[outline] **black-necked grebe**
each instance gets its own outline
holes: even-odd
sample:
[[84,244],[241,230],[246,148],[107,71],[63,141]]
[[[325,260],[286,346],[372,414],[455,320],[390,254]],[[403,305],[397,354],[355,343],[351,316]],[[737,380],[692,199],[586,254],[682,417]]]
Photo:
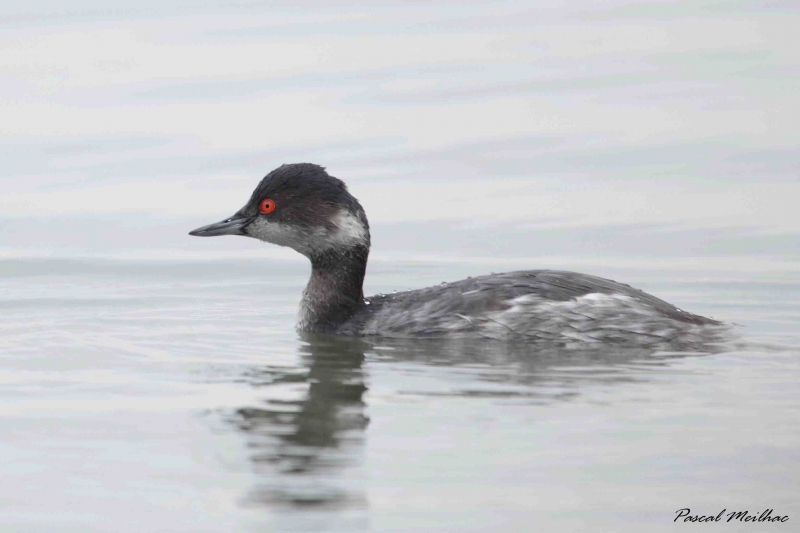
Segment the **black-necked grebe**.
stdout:
[[369,224],[362,206],[349,192],[342,181],[327,174],[323,167],[312,164],[292,164],[279,167],[263,178],[244,207],[227,220],[190,231],[193,236],[242,235],[290,248],[308,257],[312,265],[312,274],[302,297],[297,325],[299,330],[349,335],[400,337],[450,337],[599,342],[633,341],[639,343],[673,340],[721,324],[714,320],[686,312],[662,300],[626,285],[602,278],[577,273],[546,270],[523,271],[476,277],[423,289],[364,298],[362,290],[370,246]]

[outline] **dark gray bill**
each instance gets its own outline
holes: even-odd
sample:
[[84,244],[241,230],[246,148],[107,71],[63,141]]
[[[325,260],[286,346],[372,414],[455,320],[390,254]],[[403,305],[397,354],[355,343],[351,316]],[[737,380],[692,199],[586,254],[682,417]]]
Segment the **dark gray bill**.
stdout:
[[225,235],[245,235],[244,228],[252,221],[254,217],[246,217],[237,214],[232,217],[220,222],[201,227],[190,232],[189,235],[207,237]]

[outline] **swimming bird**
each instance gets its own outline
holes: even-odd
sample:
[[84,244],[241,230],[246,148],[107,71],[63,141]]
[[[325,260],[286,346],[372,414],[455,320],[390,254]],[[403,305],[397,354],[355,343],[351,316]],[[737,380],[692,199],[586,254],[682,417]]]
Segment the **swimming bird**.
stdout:
[[650,343],[675,340],[723,325],[715,320],[687,312],[640,290],[603,278],[566,271],[534,270],[485,275],[416,290],[364,298],[363,287],[370,247],[369,225],[364,209],[342,181],[329,175],[322,166],[302,163],[283,165],[263,177],[244,207],[225,220],[193,230],[188,234],[196,236],[240,235],[291,248],[308,258],[312,266],[310,279],[302,295],[297,323],[298,330],[341,335],[400,337],[490,338],[526,341],[615,342]]

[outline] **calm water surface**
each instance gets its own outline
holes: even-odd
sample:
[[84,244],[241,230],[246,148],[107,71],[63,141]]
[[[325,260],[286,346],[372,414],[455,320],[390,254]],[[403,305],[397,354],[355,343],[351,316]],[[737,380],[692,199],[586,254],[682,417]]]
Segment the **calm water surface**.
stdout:
[[[298,336],[291,326],[307,268],[300,262],[246,260],[193,262],[29,259],[1,261],[3,386],[0,450],[5,466],[0,498],[4,531],[526,531],[532,529],[586,531],[673,530],[673,512],[682,507],[717,513],[723,508],[759,511],[769,507],[798,519],[800,459],[800,340],[795,326],[800,315],[800,282],[642,282],[649,289],[690,308],[740,323],[741,340],[693,353],[655,353],[633,349],[542,350],[499,343],[381,342]],[[482,265],[374,262],[369,287],[377,291],[437,281],[447,272],[460,276]],[[742,525],[725,524],[728,530],[750,530]]]
[[[0,455],[0,531],[35,533],[467,531],[797,531],[800,520],[800,185],[800,4],[795,0],[684,0],[667,2],[520,0],[456,3],[215,0],[31,0],[0,3]],[[230,215],[244,204],[259,178],[281,163],[318,162],[347,183],[370,217],[373,241],[366,293],[411,289],[496,271],[542,268],[575,270],[632,284],[693,312],[739,324],[739,340],[682,354],[609,349],[569,351],[486,343],[369,342],[299,337],[292,325],[309,267],[294,254],[247,239],[194,239],[186,232]],[[672,524],[676,509],[708,514],[724,509],[789,514],[788,524]]]

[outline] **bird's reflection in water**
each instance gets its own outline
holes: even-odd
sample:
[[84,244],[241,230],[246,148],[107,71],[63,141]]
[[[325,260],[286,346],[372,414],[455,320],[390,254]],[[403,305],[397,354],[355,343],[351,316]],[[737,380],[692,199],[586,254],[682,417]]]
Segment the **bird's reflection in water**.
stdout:
[[[635,347],[608,345],[583,345],[575,347],[535,344],[515,344],[486,341],[382,340],[373,342],[304,333],[299,367],[291,369],[260,368],[247,378],[254,385],[270,391],[269,398],[261,406],[238,409],[233,422],[245,433],[254,452],[251,458],[261,481],[249,498],[250,502],[266,505],[288,505],[295,507],[351,506],[365,503],[364,485],[358,474],[362,445],[368,423],[364,395],[367,390],[364,362],[367,356],[373,368],[392,371],[390,365],[399,365],[397,393],[421,396],[457,396],[489,399],[513,397],[534,404],[570,401],[591,385],[619,386],[627,382],[646,381],[679,359],[721,351],[722,347],[714,344],[698,343]],[[426,379],[427,388],[421,388],[414,379],[408,379],[408,371],[434,375],[437,379]],[[454,424],[459,424],[463,413],[454,413]]]
[[581,394],[587,387],[599,385],[618,385],[649,380],[659,372],[673,366],[676,360],[722,352],[729,348],[729,337],[713,332],[703,339],[681,340],[642,346],[603,343],[566,345],[561,343],[512,343],[466,340],[382,340],[374,345],[370,353],[379,355],[387,364],[402,363],[407,371],[418,370],[430,374],[433,366],[442,368],[439,377],[450,376],[450,380],[440,379],[432,388],[430,379],[424,389],[406,380],[406,386],[412,388],[401,392],[423,396],[450,396],[494,398],[517,398],[538,404],[569,400]]
[[235,412],[234,423],[248,435],[249,444],[255,450],[252,459],[261,482],[249,497],[251,503],[306,507],[356,505],[364,501],[364,495],[353,489],[353,480],[342,479],[347,466],[355,466],[368,421],[363,398],[367,388],[363,367],[365,352],[368,345],[358,340],[303,333],[299,367],[291,369],[262,368],[252,371],[248,378],[253,385],[270,389],[270,397],[262,406],[241,408]]

